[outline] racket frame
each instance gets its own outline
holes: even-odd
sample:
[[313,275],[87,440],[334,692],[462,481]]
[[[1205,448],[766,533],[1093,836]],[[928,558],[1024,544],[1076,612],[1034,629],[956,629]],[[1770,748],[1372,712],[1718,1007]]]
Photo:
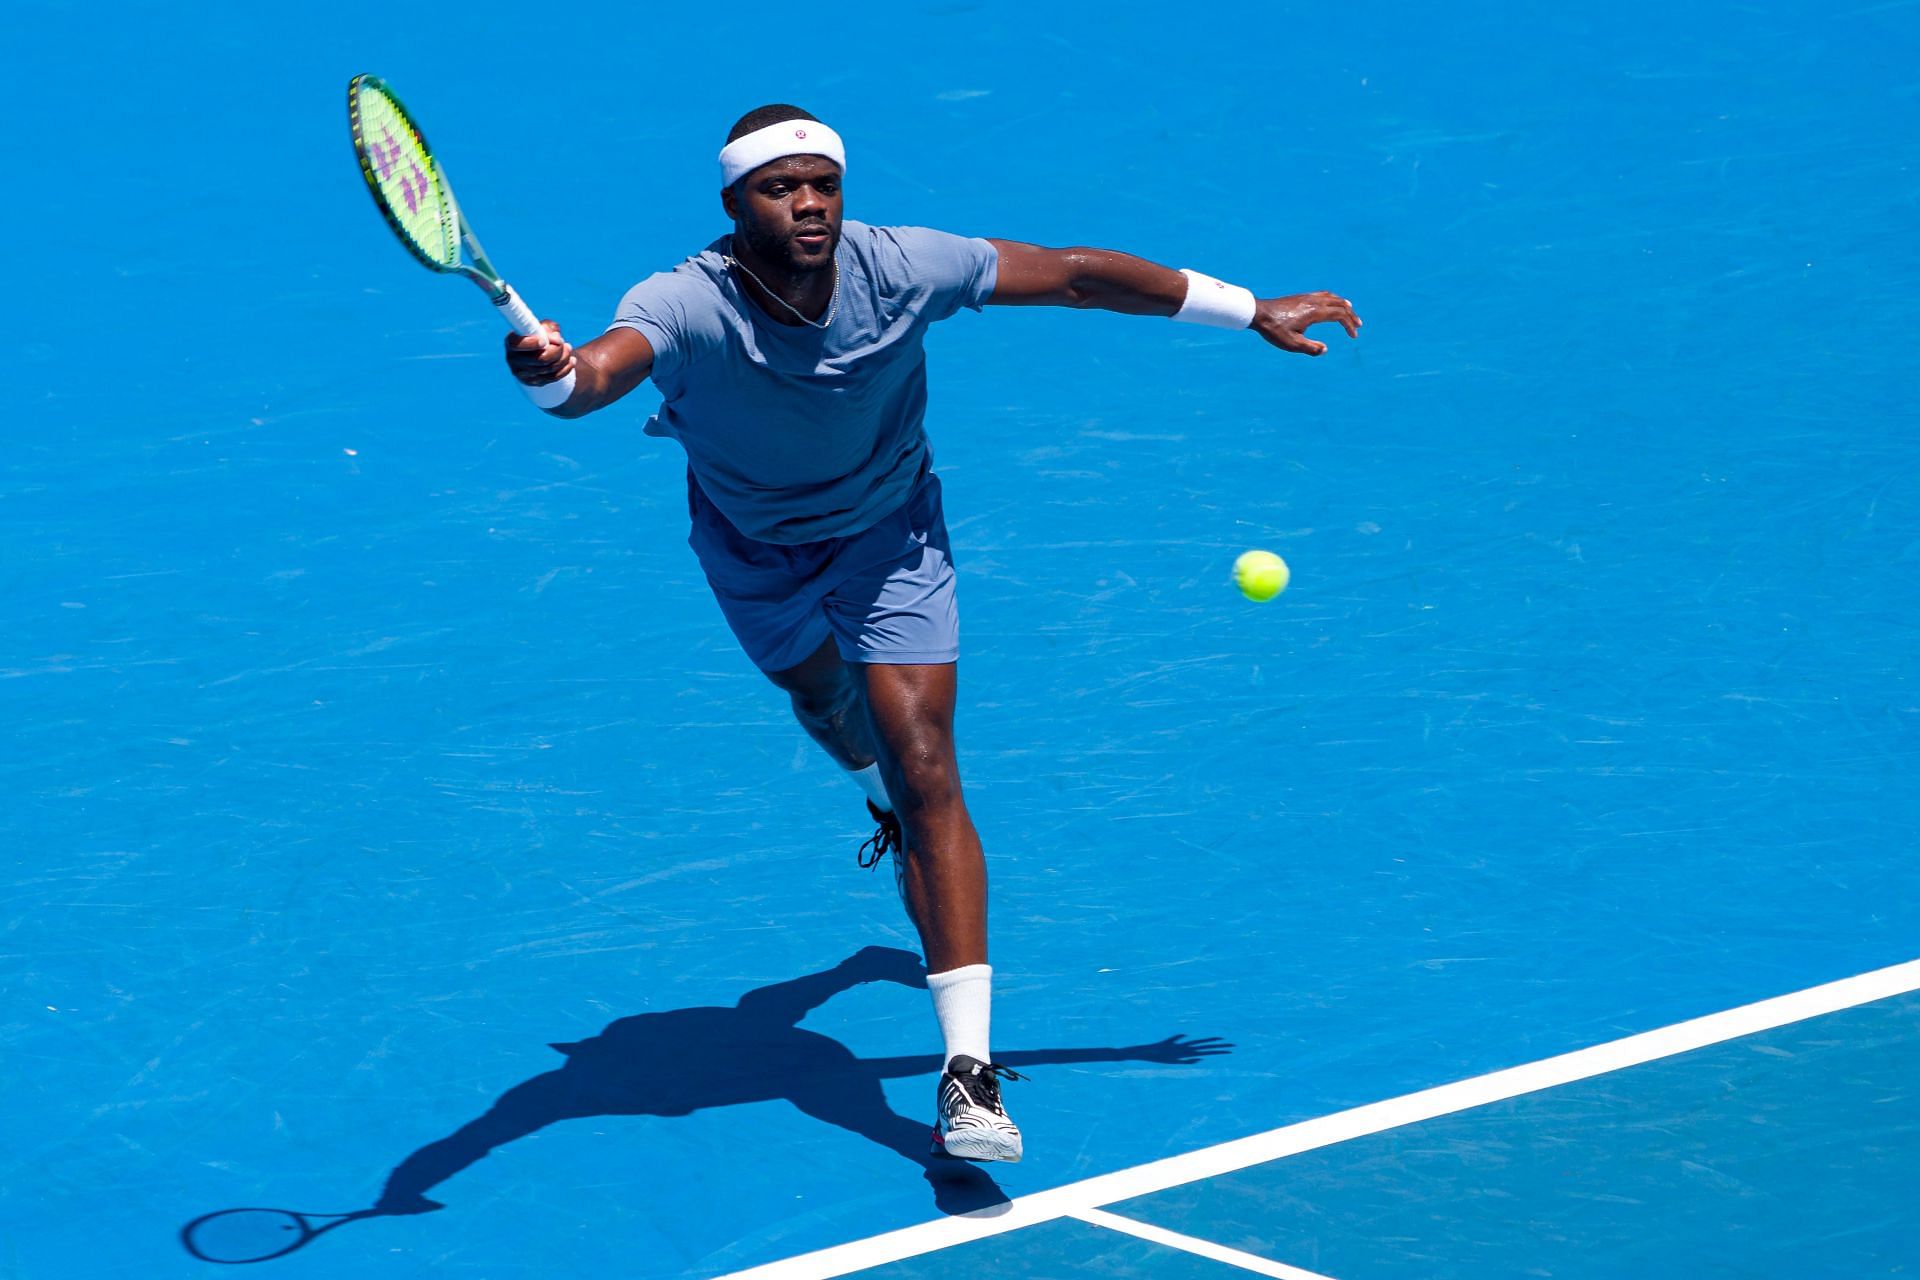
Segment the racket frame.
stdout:
[[[396,238],[419,263],[438,273],[460,275],[482,289],[512,328],[524,336],[545,336],[544,328],[512,287],[498,275],[460,208],[446,171],[439,163],[423,130],[399,97],[383,79],[367,74],[355,75],[348,85],[348,107],[353,145],[361,173],[377,208]],[[362,89],[378,92],[387,99],[418,141],[442,196],[441,220],[443,231],[454,232],[473,260],[471,265],[457,258],[450,264],[428,256],[413,240],[381,190],[365,140],[360,105]]]

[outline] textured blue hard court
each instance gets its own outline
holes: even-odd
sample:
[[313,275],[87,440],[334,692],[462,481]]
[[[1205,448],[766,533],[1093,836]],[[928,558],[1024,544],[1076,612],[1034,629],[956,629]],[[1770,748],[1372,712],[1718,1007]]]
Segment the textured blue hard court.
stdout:
[[1920,998],[1907,996],[1376,1136],[1111,1206],[1113,1211],[1347,1280],[1512,1276],[1599,1277],[1865,1276],[1907,1274],[1920,1262],[1920,1212],[1910,1194],[1920,1133]]
[[[1920,1132],[1919,998],[1907,996],[1249,1168],[1106,1206],[1111,1213],[1341,1280],[1619,1277],[1865,1276],[1907,1274],[1920,1256],[1920,1215],[1905,1192]],[[961,1274],[1041,1274],[1038,1257],[1069,1263],[1053,1272],[1124,1277],[1246,1273],[1066,1219],[856,1273],[865,1280],[907,1280]]]
[[[9,873],[0,904],[0,1278],[205,1275],[176,1232],[229,1206],[364,1209],[409,1157],[450,1162],[436,1213],[348,1223],[260,1274],[377,1277],[711,1276],[1920,955],[1913,663],[1920,543],[1915,473],[1914,7],[1630,5],[1601,9],[943,4],[799,8],[473,5],[434,14],[352,2],[318,7],[37,6],[13,64],[5,226],[17,309],[0,486],[0,678]],[[862,948],[913,946],[889,885],[853,866],[862,806],[730,642],[685,546],[680,456],[638,432],[651,396],[569,425],[531,411],[498,368],[499,323],[470,285],[429,277],[390,241],[353,171],[342,97],[353,72],[384,74],[421,115],[491,253],[539,311],[590,335],[630,283],[718,234],[713,156],[732,118],[759,101],[798,100],[849,138],[851,215],[1051,243],[1109,244],[1276,292],[1333,287],[1356,300],[1366,335],[1310,362],[1233,334],[1064,310],[963,314],[932,336],[933,431],[963,581],[962,764],[994,876],[995,1051],[1027,1055],[1034,1079],[1009,1091],[1031,1153],[1022,1166],[931,1186],[910,1139],[930,1118],[933,1024],[900,961]],[[1264,607],[1233,594],[1228,567],[1250,545],[1286,555],[1294,586]],[[1234,1052],[1181,1064],[1171,1035],[1224,1037]]]
[[1065,1217],[963,1246],[853,1273],[865,1280],[913,1280],[957,1274],[1040,1274],[1107,1277],[1151,1277],[1155,1280],[1243,1280],[1248,1273],[1238,1267]]

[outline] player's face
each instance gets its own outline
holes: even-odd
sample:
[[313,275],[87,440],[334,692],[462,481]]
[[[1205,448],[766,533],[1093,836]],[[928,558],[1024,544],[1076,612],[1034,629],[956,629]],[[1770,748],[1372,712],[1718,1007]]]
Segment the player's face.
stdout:
[[841,169],[833,161],[821,156],[793,156],[774,161],[752,172],[726,194],[725,203],[749,249],[768,263],[799,274],[829,267],[841,233],[842,210]]

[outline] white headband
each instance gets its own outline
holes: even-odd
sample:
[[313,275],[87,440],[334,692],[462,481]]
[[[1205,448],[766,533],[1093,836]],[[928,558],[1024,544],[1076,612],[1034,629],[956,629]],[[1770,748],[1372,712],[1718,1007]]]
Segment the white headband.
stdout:
[[846,166],[844,145],[838,134],[823,123],[813,120],[791,120],[765,127],[736,139],[725,146],[719,154],[724,186],[730,186],[751,171],[775,160],[795,155],[820,155],[835,161],[844,173]]

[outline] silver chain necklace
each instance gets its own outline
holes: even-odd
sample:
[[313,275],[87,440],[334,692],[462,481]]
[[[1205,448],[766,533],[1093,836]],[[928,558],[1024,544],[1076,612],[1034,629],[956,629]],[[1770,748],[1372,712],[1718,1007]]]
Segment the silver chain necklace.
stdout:
[[837,311],[838,297],[838,270],[837,255],[834,261],[834,282],[828,309],[820,321],[810,320],[769,287],[754,273],[736,258],[729,254],[724,259],[727,264],[738,268],[744,273],[770,297],[777,302],[804,325],[823,330],[830,326]]

